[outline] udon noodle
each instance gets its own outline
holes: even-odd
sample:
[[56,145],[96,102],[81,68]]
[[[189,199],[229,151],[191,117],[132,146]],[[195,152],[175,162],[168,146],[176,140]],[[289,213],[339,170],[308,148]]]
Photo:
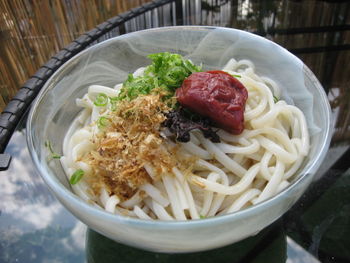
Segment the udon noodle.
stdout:
[[[169,173],[165,173],[157,180],[144,184],[128,200],[122,200],[116,194],[112,194],[103,186],[98,193],[92,191],[88,180],[84,177],[76,184],[72,186],[75,193],[83,199],[105,209],[109,212],[142,219],[179,220],[198,219],[231,213],[261,202],[270,198],[287,187],[302,164],[309,151],[309,136],[304,114],[296,107],[288,104],[283,100],[275,100],[281,96],[280,89],[272,79],[259,76],[255,73],[253,62],[246,60],[237,61],[231,58],[223,70],[231,74],[240,76],[239,81],[248,89],[248,97],[244,114],[244,121],[245,129],[241,135],[233,135],[223,130],[218,131],[221,142],[216,144],[206,138],[197,130],[192,130],[189,143],[181,143],[168,139],[164,140],[165,147],[177,145],[181,149],[177,152],[183,157],[194,162],[188,169],[173,167]],[[60,160],[68,178],[78,169],[82,169],[87,174],[92,174],[93,168],[81,158],[94,148],[94,137],[98,130],[97,120],[102,115],[108,114],[92,103],[97,94],[102,93],[112,97],[117,97],[121,84],[112,88],[96,85],[90,86],[87,94],[81,99],[77,99],[77,104],[84,108],[71,126],[65,137],[63,148],[63,155]],[[145,169],[151,178],[155,178],[154,167],[145,163]],[[143,72],[142,68],[133,73],[139,76]],[[161,133],[169,137],[169,131],[165,130]]]

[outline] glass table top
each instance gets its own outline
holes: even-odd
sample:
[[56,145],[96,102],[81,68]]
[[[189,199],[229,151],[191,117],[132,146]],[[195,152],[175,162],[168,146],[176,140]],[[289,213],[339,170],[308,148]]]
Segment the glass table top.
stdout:
[[[324,162],[316,175],[313,183],[299,201],[280,219],[256,235],[237,243],[215,250],[197,253],[172,255],[147,252],[117,243],[88,228],[67,211],[51,193],[35,169],[28,151],[25,138],[25,114],[14,132],[5,152],[13,157],[8,170],[0,172],[0,262],[180,262],[346,262],[350,261],[350,125],[350,73],[347,65],[350,60],[350,4],[345,1],[334,3],[319,1],[305,1],[303,5],[298,1],[194,1],[176,1],[159,8],[157,26],[187,24],[196,24],[232,27],[247,30],[264,36],[285,47],[302,59],[312,70],[325,88],[332,107],[335,127],[331,147]],[[130,22],[125,25],[124,31],[128,32],[140,29]],[[167,20],[166,12],[173,8],[177,13]],[[300,19],[295,19],[296,14],[300,14]]]

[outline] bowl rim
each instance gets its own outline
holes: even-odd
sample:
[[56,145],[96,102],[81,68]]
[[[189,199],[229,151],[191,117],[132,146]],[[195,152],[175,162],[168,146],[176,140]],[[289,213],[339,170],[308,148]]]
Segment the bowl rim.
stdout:
[[[300,59],[283,47],[272,41],[262,37],[246,31],[238,29],[213,26],[169,26],[167,27],[159,27],[137,31],[121,35],[105,40],[90,47],[80,52],[67,61],[61,66],[55,72],[46,82],[32,104],[27,120],[26,133],[27,145],[32,159],[40,175],[56,196],[60,195],[64,196],[65,200],[74,206],[83,209],[89,214],[95,214],[95,216],[110,221],[115,221],[132,226],[139,226],[152,228],[156,225],[158,229],[168,229],[174,227],[188,228],[199,227],[209,224],[220,224],[247,216],[259,210],[263,210],[271,204],[275,203],[281,196],[288,196],[301,181],[306,180],[308,176],[312,176],[320,166],[322,161],[325,157],[332,137],[331,110],[326,94],[319,81],[313,73]],[[314,161],[306,165],[297,179],[280,192],[262,202],[241,210],[231,213],[203,219],[179,220],[170,221],[158,220],[147,220],[119,215],[110,213],[102,209],[88,203],[68,189],[60,182],[55,177],[51,176],[52,172],[50,172],[41,165],[35,150],[33,137],[31,136],[32,124],[38,106],[46,93],[49,89],[51,81],[59,74],[63,71],[68,64],[94,49],[113,41],[135,35],[158,31],[159,32],[173,30],[173,29],[190,30],[201,30],[206,31],[218,29],[226,31],[229,33],[236,32],[244,34],[249,34],[253,37],[259,38],[269,42],[283,49],[288,55],[293,57],[301,62],[304,68],[304,77],[306,74],[315,85],[320,97],[319,102],[326,106],[323,110],[325,111],[327,123],[325,134],[325,140],[323,141],[319,152],[315,154]],[[65,206],[71,213],[75,213]]]

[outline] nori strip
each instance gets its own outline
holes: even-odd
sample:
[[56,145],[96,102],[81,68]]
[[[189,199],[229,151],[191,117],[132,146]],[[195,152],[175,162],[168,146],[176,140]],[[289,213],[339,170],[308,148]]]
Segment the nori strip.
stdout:
[[215,130],[211,126],[213,125],[210,119],[199,115],[189,111],[189,110],[182,107],[178,107],[178,108],[170,112],[165,114],[167,118],[162,125],[165,127],[169,128],[170,131],[175,134],[177,141],[182,142],[188,142],[190,139],[190,135],[189,133],[191,130],[198,129],[203,133],[204,137],[210,139],[212,142],[217,143],[221,141]]

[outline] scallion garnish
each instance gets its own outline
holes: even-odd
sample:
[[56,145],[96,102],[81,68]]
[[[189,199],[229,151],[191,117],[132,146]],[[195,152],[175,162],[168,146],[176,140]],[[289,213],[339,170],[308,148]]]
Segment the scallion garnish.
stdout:
[[46,148],[50,151],[51,155],[52,158],[55,159],[59,159],[61,156],[53,151],[52,145],[51,144],[49,140],[46,140],[44,144]]
[[102,116],[98,119],[97,124],[98,128],[100,128],[100,129],[104,127],[108,124],[109,120],[107,117]]
[[273,95],[274,102],[277,103],[279,100],[277,97]]
[[72,185],[76,184],[80,181],[84,174],[84,171],[81,169],[79,169],[75,171],[72,175],[69,181]]
[[241,78],[241,75],[231,74],[233,77],[237,78]]
[[108,97],[107,95],[103,93],[99,93],[96,98],[94,102],[94,105],[99,106],[106,106],[108,102]]
[[116,101],[121,100],[117,97],[109,97],[110,101]]
[[110,103],[110,107],[111,111],[115,111],[117,108],[117,101],[121,100],[117,97],[109,97]]
[[135,77],[131,74],[129,74],[127,79],[123,84],[118,97],[119,100],[131,100],[141,95],[146,95],[151,93],[153,89],[160,89],[166,94],[165,98],[170,98],[174,96],[176,88],[180,87],[184,79],[193,73],[201,71],[201,67],[194,65],[191,61],[184,58],[178,54],[173,54],[166,52],[161,53],[151,54],[147,57],[152,60],[152,64],[147,67],[146,68],[142,76]]
[[206,217],[207,216],[199,215],[200,217],[200,219],[205,219]]
[[55,153],[53,153],[51,157],[54,159],[60,159],[61,157],[61,156]]

